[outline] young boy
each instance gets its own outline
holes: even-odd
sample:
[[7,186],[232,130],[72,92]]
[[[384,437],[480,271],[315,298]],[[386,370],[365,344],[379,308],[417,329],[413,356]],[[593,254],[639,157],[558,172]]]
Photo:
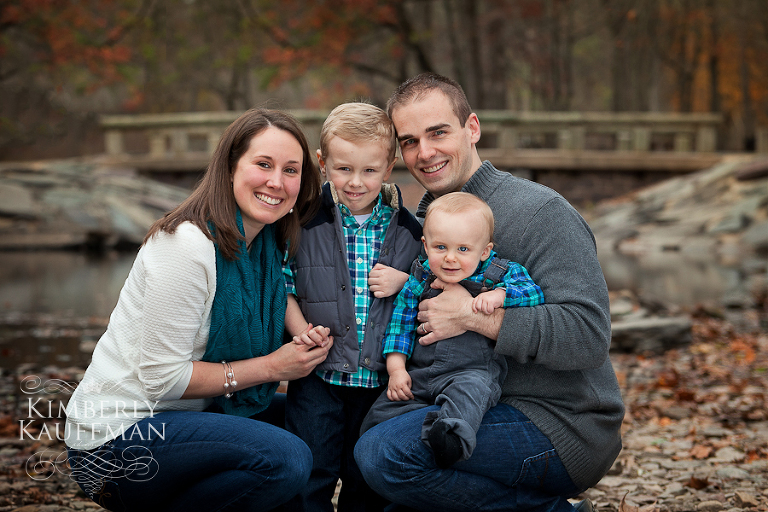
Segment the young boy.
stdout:
[[421,225],[403,206],[399,188],[386,183],[395,162],[396,140],[391,122],[384,111],[368,103],[346,103],[331,111],[322,128],[317,155],[321,171],[328,182],[323,186],[321,211],[302,229],[301,239],[295,259],[284,268],[289,295],[285,327],[297,343],[323,344],[332,337],[333,345],[326,359],[309,376],[289,383],[286,407],[286,428],[305,441],[313,453],[313,469],[306,489],[288,504],[290,510],[333,510],[331,502],[339,477],[342,482],[337,511],[364,510],[381,510],[386,503],[369,488],[362,477],[353,456],[362,421],[371,405],[381,393],[387,378],[381,344],[393,309],[394,298],[408,278],[408,270],[420,251]]
[[[362,432],[377,424],[406,412],[433,404],[441,407],[439,411],[429,411],[422,427],[422,439],[432,448],[438,467],[445,468],[470,457],[476,444],[476,434],[485,413],[498,402],[507,369],[506,360],[494,351],[493,342],[479,333],[467,332],[454,338],[423,346],[416,342],[415,335],[426,335],[430,330],[428,325],[417,323],[418,305],[420,301],[434,296],[443,290],[430,287],[436,279],[445,283],[461,283],[473,296],[473,311],[491,314],[495,308],[505,307],[535,306],[544,302],[543,294],[522,266],[496,257],[491,239],[494,227],[493,213],[484,201],[469,193],[453,192],[435,199],[426,211],[422,240],[428,260],[421,265],[415,264],[412,274],[396,299],[394,312],[385,338],[384,351],[389,379],[388,388],[372,407],[363,424]],[[409,357],[409,366],[406,372],[406,361]]]

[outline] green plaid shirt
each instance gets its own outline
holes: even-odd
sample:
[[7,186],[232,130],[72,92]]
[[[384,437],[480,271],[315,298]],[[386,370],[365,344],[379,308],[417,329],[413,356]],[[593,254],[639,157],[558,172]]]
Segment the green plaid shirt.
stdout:
[[[370,271],[377,262],[381,246],[395,210],[389,206],[382,204],[382,197],[380,193],[370,217],[360,226],[348,208],[342,204],[337,205],[341,215],[342,232],[347,250],[347,260],[353,291],[358,343],[362,347],[370,302],[373,297],[368,288],[368,276]],[[371,388],[378,387],[386,383],[386,371],[383,375],[359,365],[356,373],[347,373],[327,370],[316,373],[328,383],[342,386]],[[294,280],[295,266],[291,260],[284,268],[284,272],[288,293],[296,294]]]

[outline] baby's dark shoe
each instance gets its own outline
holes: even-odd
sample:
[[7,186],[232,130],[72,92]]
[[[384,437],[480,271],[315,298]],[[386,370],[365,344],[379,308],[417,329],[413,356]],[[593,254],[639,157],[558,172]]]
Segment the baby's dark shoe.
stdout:
[[428,441],[433,452],[437,466],[444,469],[448,468],[458,461],[459,461],[463,454],[461,441],[458,435],[454,432],[450,430],[450,426],[442,420],[434,423],[428,434]]

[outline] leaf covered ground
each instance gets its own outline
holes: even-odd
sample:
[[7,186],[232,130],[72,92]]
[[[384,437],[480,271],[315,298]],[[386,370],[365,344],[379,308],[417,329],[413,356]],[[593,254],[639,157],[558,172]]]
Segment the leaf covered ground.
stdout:
[[[693,314],[693,337],[689,345],[660,354],[611,354],[623,392],[627,409],[623,430],[624,448],[610,472],[596,487],[585,492],[580,498],[589,497],[599,511],[654,512],[768,510],[768,337],[756,311],[739,312],[740,322],[734,322],[699,311]],[[50,410],[39,403],[31,415],[34,420],[30,425],[29,397],[20,391],[24,377],[33,374],[45,379],[76,382],[82,368],[48,369],[21,368],[3,373],[0,390],[0,511],[55,512],[97,509],[67,476],[66,466],[29,463],[31,457],[44,451],[51,458],[65,449],[56,438],[56,424],[63,428],[57,405],[66,398],[59,389],[48,389],[37,395],[54,405]],[[37,439],[19,435],[22,424]],[[36,411],[52,417],[47,419],[36,418]]]

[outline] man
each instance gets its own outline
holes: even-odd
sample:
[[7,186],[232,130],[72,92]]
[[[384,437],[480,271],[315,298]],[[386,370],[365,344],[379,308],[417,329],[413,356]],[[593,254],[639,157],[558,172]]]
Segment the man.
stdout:
[[[372,488],[395,503],[426,511],[538,510],[572,512],[574,508],[567,499],[596,484],[609,469],[621,449],[620,429],[624,412],[620,391],[608,354],[610,342],[610,320],[607,288],[597,258],[594,238],[586,222],[562,196],[545,187],[495,169],[489,161],[481,162],[476,147],[481,134],[479,121],[457,82],[432,73],[411,78],[398,88],[388,102],[388,112],[395,126],[402,156],[409,171],[427,190],[416,213],[420,217],[434,198],[457,190],[475,194],[489,204],[495,216],[494,246],[500,257],[521,263],[542,289],[546,303],[538,307],[498,309],[491,315],[472,312],[471,295],[458,284],[441,284],[442,294],[421,303],[418,318],[422,344],[430,344],[472,330],[496,341],[496,351],[506,357],[509,369],[499,404],[487,411],[477,436],[477,446],[470,459],[440,470],[430,449],[419,439],[425,415],[436,406],[418,409],[377,425],[362,436],[355,449],[356,460]],[[590,507],[584,501],[578,508]]]

